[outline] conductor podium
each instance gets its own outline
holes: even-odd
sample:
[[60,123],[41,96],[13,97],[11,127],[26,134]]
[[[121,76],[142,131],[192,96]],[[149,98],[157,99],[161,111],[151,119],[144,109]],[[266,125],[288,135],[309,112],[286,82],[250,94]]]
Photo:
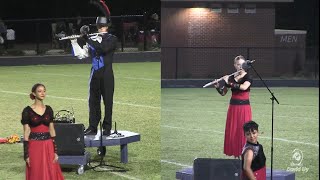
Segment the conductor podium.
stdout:
[[[124,136],[119,137],[105,136],[102,137],[102,145],[103,147],[110,146],[120,146],[120,162],[123,163],[128,163],[128,144],[131,143],[135,142],[140,141],[140,134],[134,132],[126,131],[117,131]],[[84,139],[86,147],[99,147],[101,146],[100,141],[100,139],[96,140],[94,135],[88,135],[84,137]],[[115,131],[111,131],[111,135],[113,132]]]
[[[128,144],[131,143],[140,141],[140,134],[134,132],[126,131],[118,131],[118,134],[121,134],[123,136],[110,135],[112,136],[102,136],[102,141],[94,135],[88,135],[84,136],[83,132],[84,128],[83,124],[61,123],[55,123],[56,136],[57,152],[59,156],[59,163],[62,165],[78,165],[78,174],[82,174],[84,171],[84,166],[88,164],[90,160],[91,156],[89,152],[85,151],[85,148],[92,147],[97,147],[116,146],[120,146],[120,163],[128,163]],[[111,135],[112,133],[115,131],[111,131]]]

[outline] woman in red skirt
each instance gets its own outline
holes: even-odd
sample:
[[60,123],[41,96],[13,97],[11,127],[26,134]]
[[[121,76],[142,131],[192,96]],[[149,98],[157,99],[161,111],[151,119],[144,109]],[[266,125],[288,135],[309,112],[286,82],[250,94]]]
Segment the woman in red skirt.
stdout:
[[242,129],[243,123],[250,121],[252,118],[251,108],[249,98],[250,87],[252,83],[252,80],[248,73],[242,68],[245,62],[245,58],[241,55],[234,58],[234,66],[238,73],[234,75],[230,76],[224,76],[222,80],[218,82],[215,86],[218,92],[223,96],[227,93],[228,89],[231,88],[232,94],[228,110],[226,121],[225,133],[224,144],[224,154],[238,158],[240,157],[242,149],[246,141]]
[[242,180],[266,180],[266,158],[263,150],[263,146],[262,145],[258,143],[258,134],[259,136],[258,128],[258,124],[253,121],[248,121],[250,122],[245,123],[243,127],[243,130],[247,141],[242,151],[242,167],[243,171],[242,176]]
[[56,135],[55,130],[53,124],[53,111],[51,107],[42,103],[46,95],[46,87],[42,84],[36,84],[32,87],[32,91],[29,97],[35,102],[30,106],[25,107],[22,113],[22,117],[21,122],[23,124],[24,134],[24,158],[26,162],[26,180],[62,180],[64,179],[58,160],[57,150],[55,144],[54,139]]

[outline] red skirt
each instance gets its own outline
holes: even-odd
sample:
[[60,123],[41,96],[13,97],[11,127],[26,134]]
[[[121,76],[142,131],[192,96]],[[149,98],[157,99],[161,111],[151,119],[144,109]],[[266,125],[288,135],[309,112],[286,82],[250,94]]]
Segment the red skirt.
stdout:
[[246,141],[243,130],[243,124],[248,121],[252,120],[251,106],[249,105],[231,105],[230,103],[228,110],[226,122],[225,132],[224,145],[224,154],[231,156],[240,157],[241,155],[242,149],[246,142]]
[[[253,172],[254,176],[255,176],[256,180],[266,180],[266,168],[264,165],[264,167],[260,169]],[[242,180],[246,180],[248,179],[244,172],[242,172],[243,176],[242,175]]]
[[26,180],[62,180],[64,179],[60,166],[58,162],[53,162],[54,158],[54,150],[53,143],[51,139],[47,140],[29,140],[29,152],[30,168],[26,163]]

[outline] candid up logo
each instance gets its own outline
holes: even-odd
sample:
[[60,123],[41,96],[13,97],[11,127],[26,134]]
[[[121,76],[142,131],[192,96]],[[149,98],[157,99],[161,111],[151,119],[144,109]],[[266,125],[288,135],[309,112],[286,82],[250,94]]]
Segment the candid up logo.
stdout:
[[303,165],[303,152],[299,149],[294,149],[292,152],[292,157],[291,162],[289,167],[287,167],[287,171],[300,172],[307,173],[309,169],[310,168],[308,168],[304,166]]

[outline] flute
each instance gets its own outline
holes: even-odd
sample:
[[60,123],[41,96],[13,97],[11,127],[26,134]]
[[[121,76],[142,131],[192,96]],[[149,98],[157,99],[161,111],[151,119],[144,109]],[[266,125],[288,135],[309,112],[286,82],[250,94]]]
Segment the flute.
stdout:
[[[65,40],[76,39],[82,37],[82,35],[69,35],[71,36],[68,36],[64,37],[58,39],[60,40]],[[98,32],[100,33],[95,33],[87,34],[87,36],[93,36],[100,35],[108,33],[109,32]]]
[[[212,85],[218,83],[221,79],[222,81],[223,77],[220,78],[215,80],[204,85],[203,88],[205,88]],[[230,76],[238,74],[241,70],[238,71],[233,73],[227,76]]]

